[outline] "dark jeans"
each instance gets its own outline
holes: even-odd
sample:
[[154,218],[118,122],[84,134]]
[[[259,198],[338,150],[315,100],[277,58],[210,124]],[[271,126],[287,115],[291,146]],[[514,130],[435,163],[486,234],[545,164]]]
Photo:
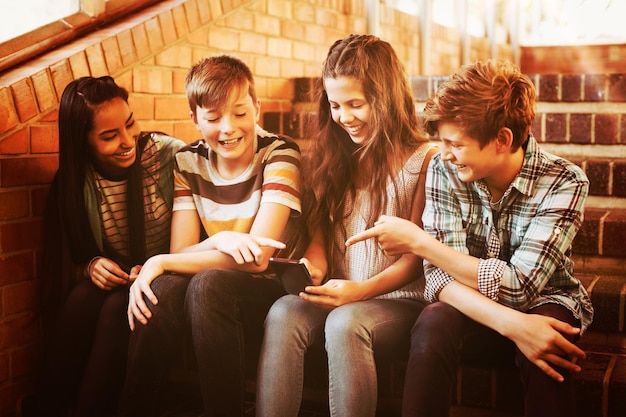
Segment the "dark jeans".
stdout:
[[[452,387],[462,354],[467,350],[492,361],[506,359],[507,352],[511,352],[510,356],[512,361],[514,355],[516,363],[519,368],[524,392],[525,415],[535,417],[570,417],[575,415],[575,400],[569,372],[559,367],[552,367],[566,378],[561,384],[548,376],[522,354],[511,341],[492,330],[472,320],[451,306],[442,302],[436,302],[425,307],[416,321],[411,333],[411,345],[403,396],[403,416],[427,416],[431,417],[448,416],[451,402]],[[528,313],[554,317],[576,327],[580,326],[580,322],[564,307],[554,304],[546,304],[528,311]],[[571,341],[575,341],[575,337],[565,335]]]
[[74,407],[71,415],[91,417],[110,415],[114,414],[124,379],[129,332],[126,314],[128,299],[128,290],[126,286],[110,291],[105,291],[98,288],[90,281],[86,280],[77,284],[70,292],[61,310],[57,326],[46,352],[40,378],[35,395],[29,399],[29,406],[23,410],[24,417],[67,415],[67,409]]
[[265,317],[272,303],[286,292],[276,281],[237,271],[212,269],[201,272],[192,277],[177,275],[164,275],[157,278],[151,286],[159,301],[157,305],[153,305],[146,299],[153,315],[146,327],[140,324],[131,335],[128,361],[129,365],[120,407],[120,415],[132,417],[157,415],[159,405],[157,399],[167,395],[162,393],[172,364],[181,351],[182,343],[190,329],[197,362],[205,416],[224,416],[235,417],[244,415],[245,376],[245,346],[252,344],[260,345]]

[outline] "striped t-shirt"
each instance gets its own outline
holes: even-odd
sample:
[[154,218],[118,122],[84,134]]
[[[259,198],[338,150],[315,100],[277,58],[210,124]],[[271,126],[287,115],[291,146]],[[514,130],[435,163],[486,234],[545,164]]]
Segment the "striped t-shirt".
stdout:
[[[159,189],[158,185],[160,164],[158,155],[161,149],[161,143],[152,137],[148,141],[142,153],[144,206],[145,222],[146,256],[149,257],[156,254],[165,253],[169,250],[171,212]],[[103,236],[107,246],[123,258],[130,258],[127,201],[127,179],[117,181],[106,179],[94,170],[94,177],[100,191],[102,198],[100,202]]]
[[208,237],[225,230],[249,233],[261,203],[278,203],[289,207],[295,215],[301,213],[300,194],[300,153],[298,145],[289,138],[271,134],[257,127],[257,140],[254,144],[254,157],[249,167],[235,179],[225,179],[219,174],[212,161],[210,146],[202,139],[184,147],[176,155],[174,210],[196,210]]

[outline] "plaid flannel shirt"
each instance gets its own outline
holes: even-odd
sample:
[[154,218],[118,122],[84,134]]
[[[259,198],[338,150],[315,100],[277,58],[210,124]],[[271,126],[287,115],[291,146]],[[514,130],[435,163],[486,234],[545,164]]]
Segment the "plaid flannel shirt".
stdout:
[[[573,274],[573,263],[570,258],[572,242],[583,221],[583,210],[588,191],[588,179],[582,170],[571,162],[541,150],[531,135],[525,147],[525,156],[522,168],[497,205],[491,204],[491,196],[483,181],[465,183],[459,180],[455,166],[442,160],[439,153],[432,159],[426,182],[426,205],[423,215],[424,229],[440,241],[460,252],[479,258],[478,279],[479,291],[486,296],[522,312],[550,301],[565,306],[580,320],[583,332],[593,320],[593,309],[585,288]],[[455,278],[425,260],[424,264],[426,281],[425,297],[432,301],[436,300],[441,289]]]

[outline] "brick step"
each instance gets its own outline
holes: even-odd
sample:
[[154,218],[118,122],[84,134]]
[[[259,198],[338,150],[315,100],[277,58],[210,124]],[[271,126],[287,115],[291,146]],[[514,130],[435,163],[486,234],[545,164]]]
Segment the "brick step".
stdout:
[[[626,416],[626,354],[586,351],[587,355],[586,359],[580,362],[582,371],[574,376],[577,407],[577,417],[595,417]],[[471,415],[488,417],[493,416],[523,417],[522,389],[517,369],[472,368],[465,367],[460,369],[457,384],[456,408],[459,416]]]
[[608,351],[613,351],[626,354],[626,335],[624,327],[625,315],[624,309],[626,292],[626,275],[615,275],[583,273],[577,275],[585,286],[590,296],[594,309],[594,320],[582,341],[595,349],[601,348]]
[[608,271],[625,272],[626,264],[623,259],[626,255],[626,247],[622,245],[626,244],[626,209],[620,208],[612,208],[608,209],[589,207],[585,211],[584,222],[573,243],[573,252],[576,256],[575,260],[577,269],[581,271]]
[[[626,102],[626,76],[622,74],[528,74],[537,89],[537,101],[555,103],[622,103]],[[449,77],[447,76],[431,76],[418,75],[409,77],[414,97],[418,101],[425,101],[436,91],[439,85]],[[312,86],[312,80],[307,83],[306,79],[301,79],[297,85],[305,91],[308,85]]]
[[[539,141],[543,137],[542,145],[546,151],[562,156],[580,166],[586,173],[590,181],[589,195],[613,201],[610,205],[626,209],[626,145],[621,143],[615,144],[604,144],[562,143],[559,136],[542,132],[551,126],[532,128]],[[304,153],[310,147],[310,132],[308,128],[313,122],[315,115],[315,107],[310,103],[295,103],[292,110],[288,112],[264,112],[262,127],[271,132],[283,134],[295,138]],[[571,132],[576,127],[570,126],[567,130]],[[626,115],[622,124],[626,124]],[[615,130],[619,130],[615,124]]]

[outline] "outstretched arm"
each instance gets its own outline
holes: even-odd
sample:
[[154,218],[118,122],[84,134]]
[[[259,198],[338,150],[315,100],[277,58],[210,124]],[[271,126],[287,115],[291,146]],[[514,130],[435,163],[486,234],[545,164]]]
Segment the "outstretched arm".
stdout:
[[[190,227],[173,219],[172,225],[178,229],[172,234],[177,237],[172,240],[171,249],[179,253],[162,254],[154,256],[146,261],[130,289],[128,312],[129,325],[133,330],[135,319],[146,325],[151,313],[143,298],[144,294],[154,305],[159,302],[149,286],[153,280],[167,271],[190,275],[209,268],[221,268],[252,272],[262,272],[267,268],[269,260],[275,250],[284,248],[284,244],[275,239],[280,239],[292,209],[281,204],[273,203],[264,203],[260,207],[249,234],[245,233],[227,232],[216,234],[212,243],[206,243],[206,250],[185,250],[185,245],[197,240],[199,235],[199,219],[196,224],[189,216],[189,211],[184,211],[183,218],[189,221]],[[189,232],[186,236],[183,231]]]
[[381,216],[373,227],[353,236],[346,241],[347,247],[360,241],[375,238],[381,247],[387,254],[394,256],[407,253],[417,255],[435,265],[444,265],[446,272],[460,282],[472,288],[477,288],[477,275],[479,259],[469,255],[461,253],[437,240],[416,224],[408,220],[391,216]]
[[562,333],[574,335],[581,333],[579,329],[553,318],[524,313],[496,302],[478,292],[476,288],[463,283],[463,278],[467,282],[473,282],[471,278],[477,274],[478,266],[478,259],[466,254],[460,253],[438,241],[416,225],[403,219],[383,216],[374,227],[350,238],[346,244],[353,244],[360,240],[376,238],[384,250],[391,254],[405,253],[409,252],[419,254],[435,265],[445,265],[444,271],[456,278],[439,292],[439,300],[448,303],[472,319],[498,332],[513,341],[524,355],[547,374],[558,381],[564,381],[562,376],[551,365],[559,366],[576,372],[581,368],[575,363],[577,359],[585,357],[585,352],[563,337]]

